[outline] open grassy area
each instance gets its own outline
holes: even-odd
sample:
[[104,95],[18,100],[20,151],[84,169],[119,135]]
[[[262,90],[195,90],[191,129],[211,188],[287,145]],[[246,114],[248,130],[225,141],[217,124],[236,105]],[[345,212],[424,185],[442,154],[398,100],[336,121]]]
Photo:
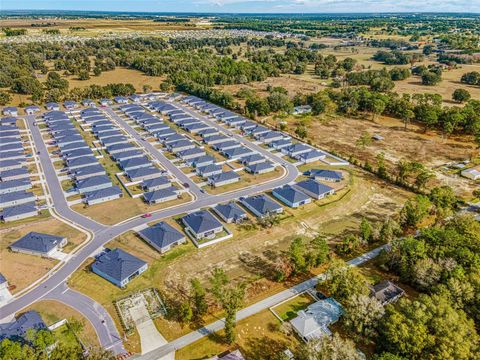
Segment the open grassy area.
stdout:
[[90,206],[83,204],[77,204],[72,206],[72,209],[101,223],[108,225],[112,225],[124,220],[146,213],[182,204],[191,200],[191,196],[187,193],[182,193],[180,198],[154,205],[148,205],[140,198],[132,198],[125,194],[122,198]]
[[26,287],[49,271],[58,261],[37,256],[13,252],[8,249],[9,245],[23,236],[32,231],[67,237],[68,243],[64,250],[65,252],[69,252],[86,239],[86,235],[79,231],[54,218],[47,219],[28,223],[0,231],[0,271],[15,288],[11,291],[14,293]]
[[[94,328],[91,323],[76,310],[62,303],[51,300],[41,300],[29,306],[27,309],[37,311],[48,326],[61,320],[73,318],[83,324],[83,329],[77,336],[86,346],[99,346],[99,342]],[[54,331],[59,333],[61,340],[71,342],[77,341],[72,334],[65,325]]]
[[295,336],[284,334],[280,329],[280,322],[268,309],[264,311],[238,322],[236,327],[237,339],[234,344],[228,345],[223,342],[223,331],[204,338],[196,342],[177,351],[175,355],[176,360],[206,359],[223,352],[238,349],[242,352],[246,359],[273,359],[283,351],[288,348],[293,349],[299,344],[299,340]]
[[289,321],[296,317],[298,312],[306,308],[315,301],[312,296],[307,293],[303,293],[287,301],[272,308],[273,311],[284,321]]

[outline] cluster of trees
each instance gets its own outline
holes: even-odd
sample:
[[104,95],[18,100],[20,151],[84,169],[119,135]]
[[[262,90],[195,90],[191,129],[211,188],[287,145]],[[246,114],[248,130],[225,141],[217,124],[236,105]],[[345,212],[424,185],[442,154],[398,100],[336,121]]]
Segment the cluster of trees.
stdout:
[[321,54],[318,54],[315,63],[315,74],[324,79],[327,79],[331,77],[340,77],[345,75],[345,73],[353,71],[357,62],[355,59],[348,57],[341,61],[337,61],[337,58],[333,55],[322,56]]
[[[52,332],[48,330],[37,330],[31,329],[27,331],[25,338],[3,339],[0,343],[0,359],[31,360],[45,359],[56,360],[114,360],[115,358],[112,352],[96,347],[89,348],[87,353],[78,343],[65,342],[60,339]],[[70,331],[80,331],[83,326],[80,322],[70,319],[69,322]]]
[[461,80],[461,82],[466,84],[473,85],[480,85],[480,72],[474,71],[472,72],[468,72],[462,75]]
[[397,50],[389,51],[380,50],[375,53],[372,58],[377,61],[382,62],[388,65],[402,65],[409,64],[413,65],[416,62],[423,61],[423,55],[415,53],[405,53]]
[[26,29],[17,29],[13,28],[5,27],[3,29],[2,27],[2,32],[8,37],[15,36],[19,36],[24,35],[28,32],[27,31]]

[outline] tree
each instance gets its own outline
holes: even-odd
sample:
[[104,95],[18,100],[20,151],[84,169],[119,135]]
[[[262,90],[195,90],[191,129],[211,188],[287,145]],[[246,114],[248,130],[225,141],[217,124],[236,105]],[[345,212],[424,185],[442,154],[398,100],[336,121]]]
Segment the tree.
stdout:
[[182,323],[186,323],[190,322],[193,316],[193,311],[189,302],[187,301],[181,303],[179,309],[178,313],[179,319]]
[[373,229],[369,221],[364,217],[363,216],[360,226],[360,236],[364,243],[369,243],[373,241]]
[[384,309],[381,303],[374,297],[367,295],[360,295],[354,294],[345,306],[345,313],[343,319],[345,326],[361,338],[367,340],[371,340],[377,336],[377,329],[380,320],[384,314]]
[[417,195],[415,198],[407,200],[405,204],[400,213],[401,222],[403,226],[415,227],[429,214],[431,207],[431,203],[428,197],[421,195]]
[[298,125],[295,130],[295,134],[300,138],[303,139],[308,135],[308,131],[306,127],[307,126],[302,125]]
[[422,83],[423,85],[432,86],[437,85],[442,80],[441,75],[435,72],[431,71],[425,71],[421,76]]
[[206,292],[200,282],[197,278],[193,278],[190,282],[191,284],[193,301],[195,310],[194,314],[197,318],[202,316],[206,313],[208,309],[208,305],[206,301]]
[[341,244],[338,245],[338,250],[340,253],[348,255],[351,254],[359,249],[361,244],[359,237],[353,234],[348,234],[343,240]]
[[37,91],[43,91],[43,88],[41,83],[36,78],[25,76],[24,76],[15,80],[11,88],[14,92],[22,94],[33,94]]
[[90,79],[90,75],[88,70],[82,70],[78,72],[78,79],[81,80],[86,80]]
[[288,113],[292,112],[293,108],[293,105],[289,98],[287,94],[277,91],[273,91],[267,98],[268,103],[271,111],[275,112],[282,111]]
[[348,266],[346,263],[340,260],[334,260],[331,264],[326,273],[325,285],[331,296],[338,300],[338,301],[346,303],[355,295],[367,295],[369,291],[366,280],[357,268]]
[[9,93],[4,91],[0,91],[0,105],[3,106],[8,104],[12,101],[12,97]]
[[424,132],[427,132],[428,129],[436,125],[438,122],[439,115],[441,111],[440,107],[438,106],[426,104],[421,104],[414,107],[415,119],[424,125]]
[[310,250],[307,257],[309,266],[317,267],[326,262],[328,258],[330,249],[326,240],[324,236],[318,234],[311,242],[310,246]]
[[433,53],[434,47],[433,45],[428,44],[423,47],[423,54],[427,56]]
[[439,209],[452,210],[456,207],[458,200],[453,189],[449,186],[439,186],[441,187],[436,187],[431,190],[429,198],[434,205]]
[[102,68],[100,66],[96,66],[95,68],[94,66],[93,72],[94,76],[100,76],[102,72]]
[[422,294],[414,301],[404,298],[399,301],[395,307],[389,305],[386,309],[386,313],[379,327],[379,339],[377,343],[382,350],[411,359],[435,359],[458,360],[467,360],[476,358],[479,338],[472,320],[468,319],[463,311],[454,309],[446,298],[436,295],[430,296]]
[[363,358],[357,350],[353,341],[341,337],[335,332],[332,337],[325,336],[319,339],[313,339],[305,343],[301,344],[295,354],[295,359],[300,360],[362,360]]
[[452,95],[452,99],[457,102],[462,103],[463,103],[469,100],[471,97],[470,93],[467,90],[463,89],[456,89],[453,93]]
[[306,248],[303,239],[300,237],[296,237],[292,242],[289,248],[288,254],[290,259],[294,266],[294,273],[304,273],[307,269],[306,252]]
[[391,218],[387,218],[383,223],[380,229],[379,234],[379,239],[384,242],[389,243],[402,233],[399,224]]
[[242,305],[245,294],[245,284],[241,283],[236,285],[231,284],[223,269],[215,268],[212,273],[210,280],[212,287],[211,292],[220,304],[225,312],[225,341],[230,344],[235,341],[235,335],[236,315],[238,308]]
[[435,176],[427,169],[422,169],[417,175],[415,181],[415,185],[419,191],[423,189],[426,185],[430,179],[431,179]]
[[147,84],[146,84],[142,86],[142,89],[144,93],[148,93],[152,91],[152,86]]

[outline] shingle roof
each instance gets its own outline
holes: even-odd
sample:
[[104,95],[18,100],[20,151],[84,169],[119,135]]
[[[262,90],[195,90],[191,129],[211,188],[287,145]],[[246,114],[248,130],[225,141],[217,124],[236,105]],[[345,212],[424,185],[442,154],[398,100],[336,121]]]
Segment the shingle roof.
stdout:
[[144,193],[143,195],[146,201],[148,202],[152,202],[161,199],[172,197],[177,195],[177,188],[176,188],[172,186],[168,188],[166,188]]
[[31,213],[37,211],[37,209],[35,205],[35,201],[30,203],[22,204],[5,208],[3,209],[2,216],[4,219],[10,217],[26,214]]
[[312,179],[308,179],[297,183],[296,186],[300,188],[300,189],[304,189],[315,194],[319,195],[324,194],[329,192],[334,189],[324,184],[318,182]]
[[305,201],[310,199],[310,197],[304,193],[296,189],[289,185],[282,186],[284,187],[274,189],[273,192],[281,197],[287,201],[294,203]]
[[218,204],[214,209],[217,213],[221,214],[225,219],[231,219],[235,220],[240,219],[246,216],[246,212],[242,209],[234,202],[229,202],[231,203],[223,204]]
[[176,229],[167,223],[161,222],[139,231],[140,236],[146,239],[160,248],[164,248],[181,240],[186,237]]
[[213,230],[223,226],[210,212],[203,210],[186,215],[181,220],[188,225],[196,234],[201,233]]
[[122,194],[122,190],[117,186],[113,186],[106,188],[97,190],[89,192],[86,192],[84,195],[88,202],[89,201],[99,199],[116,195],[118,195]]
[[243,201],[255,209],[263,215],[265,215],[270,212],[278,210],[282,208],[282,206],[265,195],[261,194],[253,196],[242,199]]
[[307,176],[328,178],[334,180],[340,180],[344,177],[342,177],[342,173],[338,171],[322,169],[313,169],[304,173]]
[[109,177],[105,175],[99,175],[77,181],[76,186],[76,187],[80,189],[82,188],[86,188],[94,186],[102,185],[108,183],[112,184],[111,183],[111,181]]
[[233,171],[224,172],[219,174],[213,175],[210,178],[209,176],[209,180],[214,182],[215,183],[230,180],[236,179],[240,179],[240,177],[236,172],[232,170]]
[[112,278],[120,282],[128,278],[136,272],[146,264],[146,262],[118,248],[104,253],[97,258],[93,265],[98,270]]
[[41,317],[36,311],[31,310],[24,313],[18,317],[16,319],[14,322],[6,324],[0,324],[0,339],[14,337],[24,337],[28,329],[34,329],[38,330],[47,328]]
[[36,252],[47,253],[58,246],[64,238],[59,236],[35,232],[30,232],[12,244],[11,247],[34,251]]
[[142,182],[142,186],[148,188],[152,187],[166,184],[170,183],[170,181],[167,177],[163,176],[161,176],[156,178],[145,180]]

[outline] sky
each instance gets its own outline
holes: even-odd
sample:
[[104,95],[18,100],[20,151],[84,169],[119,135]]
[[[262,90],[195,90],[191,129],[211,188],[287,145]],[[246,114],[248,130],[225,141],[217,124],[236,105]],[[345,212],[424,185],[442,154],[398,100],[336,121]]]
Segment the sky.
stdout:
[[374,12],[469,12],[480,13],[480,0],[80,0],[0,0],[0,10],[30,10],[34,9],[51,10],[81,10],[104,11],[173,12],[220,12],[227,13],[231,12],[238,13],[330,13],[341,12],[345,13]]

